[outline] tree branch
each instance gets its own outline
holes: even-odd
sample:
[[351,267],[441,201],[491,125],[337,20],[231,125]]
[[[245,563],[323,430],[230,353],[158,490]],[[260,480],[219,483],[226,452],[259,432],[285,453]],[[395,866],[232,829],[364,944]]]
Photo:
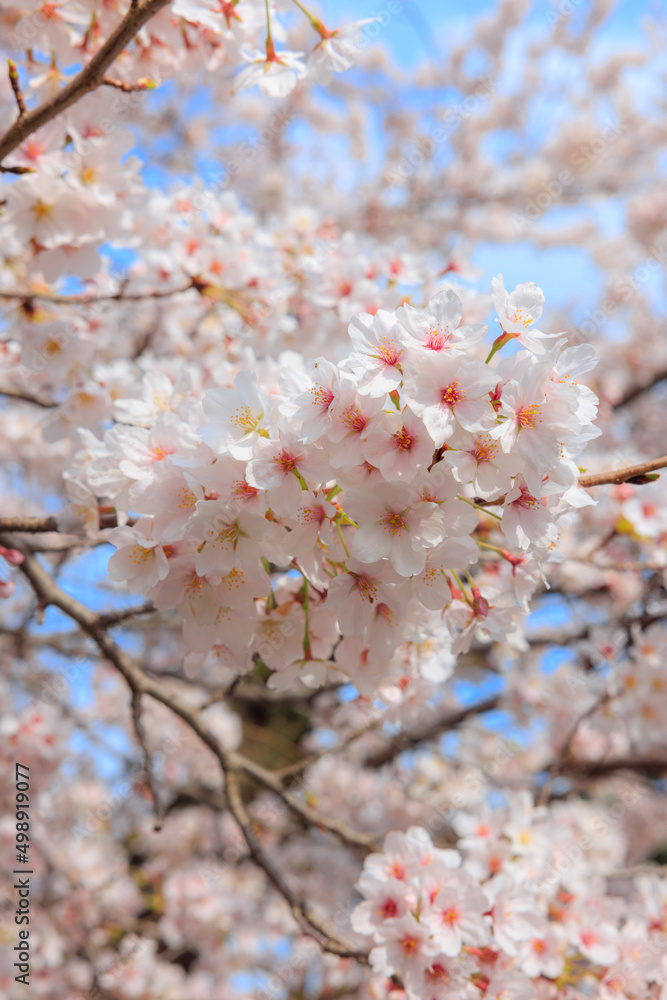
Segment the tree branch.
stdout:
[[[578,486],[587,489],[602,485],[620,484],[626,482],[635,482],[640,485],[659,477],[653,476],[649,479],[644,478],[661,469],[667,468],[667,455],[662,457],[617,470],[590,475],[583,475],[578,478]],[[474,497],[474,503],[478,506],[484,507],[502,505],[506,498],[506,494],[495,499],[487,500],[478,497]]]
[[[374,846],[373,838],[351,832],[338,820],[325,817],[287,792],[275,776],[237,753],[226,750],[201,720],[198,711],[185,704],[176,695],[148,676],[110,639],[100,622],[100,616],[63,591],[29,551],[25,549],[25,558],[20,567],[44,608],[50,604],[59,608],[93,638],[101,652],[120,672],[130,687],[135,730],[144,753],[147,778],[152,783],[148,752],[140,716],[140,698],[144,692],[168,707],[184,720],[217,757],[225,778],[229,809],[241,828],[252,858],[287,902],[297,922],[304,932],[313,937],[325,951],[367,963],[367,955],[343,939],[305,903],[300,900],[285,881],[277,867],[260,844],[242,800],[238,784],[238,773],[244,772],[275,793],[294,811],[312,825],[327,829],[348,844],[367,847]],[[0,544],[19,545],[11,535],[0,536]],[[161,818],[154,788],[152,788],[156,809],[156,822]]]
[[56,532],[59,530],[56,518],[52,516],[42,517],[18,516],[14,517],[0,518],[0,531],[13,531],[29,533]]
[[572,727],[555,759],[549,768],[549,777],[538,796],[536,805],[545,805],[549,800],[554,782],[557,776],[563,773],[563,769],[567,762],[570,754],[572,745],[582,723],[589,718],[604,704],[609,700],[609,694],[606,690],[600,698],[594,701],[576,720]]
[[152,602],[147,603],[133,608],[129,608],[117,611],[118,612],[101,613],[98,618],[98,624],[103,628],[107,628],[115,626],[125,621],[136,617],[155,613],[157,610]]
[[635,401],[641,395],[649,391],[661,382],[667,380],[667,369],[663,369],[655,373],[647,383],[632,386],[625,390],[624,394],[612,404],[612,409],[616,411]]
[[19,113],[18,121],[20,121],[25,117],[27,110],[24,100],[19,80],[18,73],[15,63],[12,59],[8,59],[8,72],[10,84],[16,101]]
[[155,85],[154,81],[147,78],[143,78],[134,84],[113,78],[105,77],[101,81],[102,85],[111,87],[120,90],[125,93],[138,92],[154,89]]
[[32,111],[20,116],[0,140],[0,162],[19,145],[27,137],[52,120],[88,93],[100,85],[107,70],[147,21],[168,4],[169,0],[147,0],[142,5],[137,4],[130,7],[125,16],[104,44],[85,67],[63,88],[51,99]]
[[580,777],[585,778],[605,777],[621,770],[628,770],[638,772],[648,777],[657,778],[667,774],[667,758],[662,758],[648,756],[635,758],[620,758],[597,761],[570,759],[563,764],[560,774],[575,779]]
[[146,292],[127,293],[122,289],[114,293],[105,293],[97,295],[90,295],[85,293],[68,295],[28,290],[11,292],[0,291],[0,300],[20,300],[27,301],[34,299],[60,305],[88,305],[103,302],[126,301],[137,301],[164,298],[184,293],[197,286],[192,280],[188,284],[177,288],[157,290],[150,290]]
[[463,708],[455,713],[451,713],[434,721],[421,729],[412,729],[403,731],[395,736],[380,750],[375,752],[367,757],[364,762],[365,766],[371,768],[379,768],[392,761],[403,752],[416,746],[420,743],[437,738],[442,733],[451,729],[455,728],[471,716],[490,711],[497,707],[500,702],[500,696],[495,696]]
[[162,827],[164,815],[158,794],[152,767],[151,755],[147,745],[145,732],[141,715],[141,692],[134,690],[132,694],[132,717],[136,736],[144,756],[144,776],[153,801],[155,816],[154,830],[159,831]]
[[228,800],[230,811],[240,827],[253,860],[265,873],[270,881],[287,902],[296,921],[305,932],[316,939],[324,950],[342,957],[354,958],[365,963],[369,960],[366,953],[356,950],[354,946],[343,940],[317,915],[294,894],[277,867],[265,852],[254,833],[253,826],[242,801],[238,781],[238,772],[236,768],[226,770],[223,765],[225,776]]
[[327,747],[300,760],[295,763],[281,768],[277,773],[282,780],[292,779],[325,756],[340,753],[360,737],[374,730],[383,722],[381,717],[373,720],[349,734],[339,743],[331,747]]
[[584,488],[590,488],[601,485],[619,484],[633,480],[640,480],[645,476],[659,470],[667,467],[667,455],[657,459],[651,460],[619,470],[604,472],[592,475],[584,475],[579,478],[579,485]]
[[8,388],[0,388],[0,395],[34,404],[43,408],[55,408],[58,404],[50,400],[46,400],[14,388],[6,387]]
[[285,805],[310,825],[326,830],[349,846],[370,850],[377,848],[376,838],[352,829],[342,820],[324,815],[285,788],[279,777],[235,751],[226,750],[202,720],[198,709],[191,707],[158,681],[146,674],[109,636],[100,620],[102,616],[92,611],[62,590],[24,544],[15,535],[0,535],[0,544],[19,549],[26,557],[18,568],[26,576],[42,607],[56,606],[80,626],[82,630],[94,640],[103,656],[116,668],[126,681],[132,694],[136,692],[147,694],[170,709],[183,720],[214,754],[226,772],[232,769],[243,771],[260,785],[278,796]]

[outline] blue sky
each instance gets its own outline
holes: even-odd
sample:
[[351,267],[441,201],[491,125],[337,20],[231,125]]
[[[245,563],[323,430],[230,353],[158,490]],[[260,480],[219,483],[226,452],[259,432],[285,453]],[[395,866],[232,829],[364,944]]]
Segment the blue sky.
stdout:
[[[488,15],[496,9],[498,0],[459,0],[455,3],[444,0],[397,0],[390,9],[388,0],[320,0],[313,8],[321,11],[328,26],[335,26],[357,19],[385,14],[386,25],[379,38],[400,64],[411,67],[417,65],[432,47],[438,52],[445,53],[451,46],[469,37],[471,27],[477,19]],[[613,13],[601,31],[598,46],[624,44],[642,41],[642,18],[647,15],[659,18],[665,14],[665,0],[618,0]],[[577,24],[590,8],[589,0],[538,0],[533,6],[529,21],[530,27],[536,34],[548,28],[548,15],[573,8],[572,19]],[[403,11],[390,17],[386,16],[400,1]]]

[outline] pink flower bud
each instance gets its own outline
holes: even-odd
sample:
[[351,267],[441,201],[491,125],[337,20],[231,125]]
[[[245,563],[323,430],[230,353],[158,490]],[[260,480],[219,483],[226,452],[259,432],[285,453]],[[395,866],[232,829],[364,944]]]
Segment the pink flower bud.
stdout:
[[473,586],[472,591],[473,600],[472,603],[472,607],[475,614],[480,617],[487,618],[489,611],[489,605],[488,600],[484,598],[479,588]]
[[9,563],[15,566],[19,566],[23,562],[25,557],[19,550],[12,549],[8,549],[0,544],[0,556],[4,557]]

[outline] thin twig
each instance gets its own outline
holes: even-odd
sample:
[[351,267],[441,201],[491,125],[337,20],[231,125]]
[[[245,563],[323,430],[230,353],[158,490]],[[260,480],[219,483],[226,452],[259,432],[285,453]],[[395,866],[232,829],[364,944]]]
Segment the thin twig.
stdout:
[[579,485],[585,488],[590,488],[601,485],[619,484],[633,480],[637,480],[656,471],[667,467],[667,455],[662,457],[618,470],[583,476],[579,478]]
[[309,767],[324,757],[342,752],[355,741],[362,736],[376,729],[383,721],[382,716],[353,731],[339,743],[331,747],[327,747],[277,771],[276,774],[283,780],[288,780],[300,774]]
[[101,81],[102,85],[111,87],[119,90],[125,93],[140,92],[155,88],[155,82],[147,78],[138,81],[134,84],[130,83],[115,78],[105,77]]
[[8,57],[8,72],[10,84],[18,107],[19,113],[18,120],[19,122],[27,115],[27,110],[21,88],[16,65],[12,59]]
[[582,723],[593,715],[609,698],[609,694],[606,690],[600,698],[595,700],[576,720],[555,759],[549,767],[549,777],[543,786],[537,799],[536,805],[545,805],[549,800],[554,782],[557,776],[563,773],[563,768],[570,754],[572,745]]
[[124,287],[116,293],[89,294],[85,293],[68,295],[28,290],[9,292],[0,290],[0,299],[9,300],[27,300],[36,299],[60,305],[89,305],[104,302],[121,301],[125,302],[164,298],[185,293],[195,287],[191,280],[187,285],[175,288],[155,290],[151,290],[144,292],[126,293]]
[[242,679],[242,675],[237,675],[231,683],[227,686],[219,689],[213,693],[201,707],[202,711],[215,703],[233,695],[237,687]]
[[[578,482],[579,486],[587,489],[603,485],[613,485],[628,482],[635,482],[638,486],[659,477],[644,478],[659,470],[667,467],[667,455],[662,457],[617,470],[590,475],[579,476]],[[474,497],[474,504],[484,507],[502,505],[506,498],[506,494],[497,498],[488,500],[478,497]]]
[[98,624],[102,627],[107,628],[112,627],[135,617],[155,613],[157,609],[151,601],[146,604],[113,612],[99,614]]
[[153,801],[155,817],[154,830],[159,831],[162,827],[164,816],[157,789],[153,772],[151,754],[147,745],[145,732],[141,715],[141,692],[135,689],[132,693],[132,714],[134,727],[138,742],[143,753],[144,773],[145,780],[150,792]]
[[8,166],[0,165],[0,173],[6,173],[21,176],[27,174],[36,172],[34,168],[22,166]]

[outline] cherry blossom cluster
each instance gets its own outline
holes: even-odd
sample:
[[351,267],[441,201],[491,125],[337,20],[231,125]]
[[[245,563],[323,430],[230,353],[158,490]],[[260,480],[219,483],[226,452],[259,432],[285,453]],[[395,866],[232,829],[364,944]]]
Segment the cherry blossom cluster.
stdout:
[[[523,284],[509,294],[499,278],[492,289],[502,330],[485,362],[477,356],[486,326],[461,324],[463,306],[451,289],[435,295],[423,310],[408,305],[353,317],[349,329],[352,349],[337,365],[321,357],[309,363],[295,353],[278,357],[277,378],[267,392],[254,371],[242,367],[232,384],[210,389],[201,398],[157,369],[143,376],[140,398],[115,399],[116,424],[99,439],[88,432],[68,476],[121,511],[142,516],[108,535],[117,549],[108,566],[111,578],[151,598],[159,609],[177,609],[183,623],[189,670],[197,670],[209,653],[243,674],[260,658],[272,673],[271,686],[322,685],[333,675],[351,677],[361,690],[372,691],[386,678],[412,671],[437,684],[450,675],[454,658],[476,639],[502,639],[511,633],[539,580],[539,565],[551,557],[561,517],[589,500],[577,484],[576,455],[595,433],[596,397],[575,379],[596,363],[589,347],[567,348],[565,339],[536,329],[545,297],[535,285]],[[505,343],[518,341],[523,350],[491,365]],[[472,577],[481,549],[493,555],[492,572],[485,565]]]
[[[202,67],[234,73],[233,84],[236,91],[256,86],[266,95],[284,97],[304,78],[317,82],[328,82],[334,72],[342,72],[353,66],[370,41],[367,28],[378,19],[368,18],[331,29],[299,3],[284,3],[279,0],[236,0],[217,2],[210,0],[167,0],[157,5],[149,26],[142,28],[117,65],[118,82],[138,91],[149,89],[179,73],[197,73]],[[4,46],[20,53],[28,49],[31,54],[24,67],[27,79],[26,97],[50,98],[68,77],[63,70],[95,55],[129,9],[129,4],[120,1],[78,0],[75,4],[66,0],[31,0],[7,7]],[[308,20],[312,39],[310,52],[293,51],[286,47],[290,11]]]
[[510,697],[521,703],[523,712],[541,714],[548,710],[548,722],[545,730],[542,763],[546,766],[566,733],[576,729],[571,748],[576,757],[593,761],[629,758],[636,752],[659,758],[664,749],[667,726],[667,704],[664,665],[667,652],[667,631],[661,622],[655,622],[643,630],[639,622],[634,622],[627,629],[600,627],[580,642],[579,651],[590,665],[587,675],[576,660],[568,661],[552,674],[535,673],[527,685],[525,672],[507,672]]
[[453,822],[459,837],[457,850],[436,848],[423,826],[386,835],[382,852],[367,856],[357,888],[364,899],[352,913],[352,927],[373,944],[369,960],[376,976],[398,976],[410,1000],[442,1000],[484,996],[496,1000],[595,996],[605,1000],[653,996],[667,969],[667,882],[656,877],[637,876],[630,899],[604,894],[604,879],[624,854],[623,840],[602,809],[579,802],[535,808],[530,794],[511,795],[506,808],[457,814]]

